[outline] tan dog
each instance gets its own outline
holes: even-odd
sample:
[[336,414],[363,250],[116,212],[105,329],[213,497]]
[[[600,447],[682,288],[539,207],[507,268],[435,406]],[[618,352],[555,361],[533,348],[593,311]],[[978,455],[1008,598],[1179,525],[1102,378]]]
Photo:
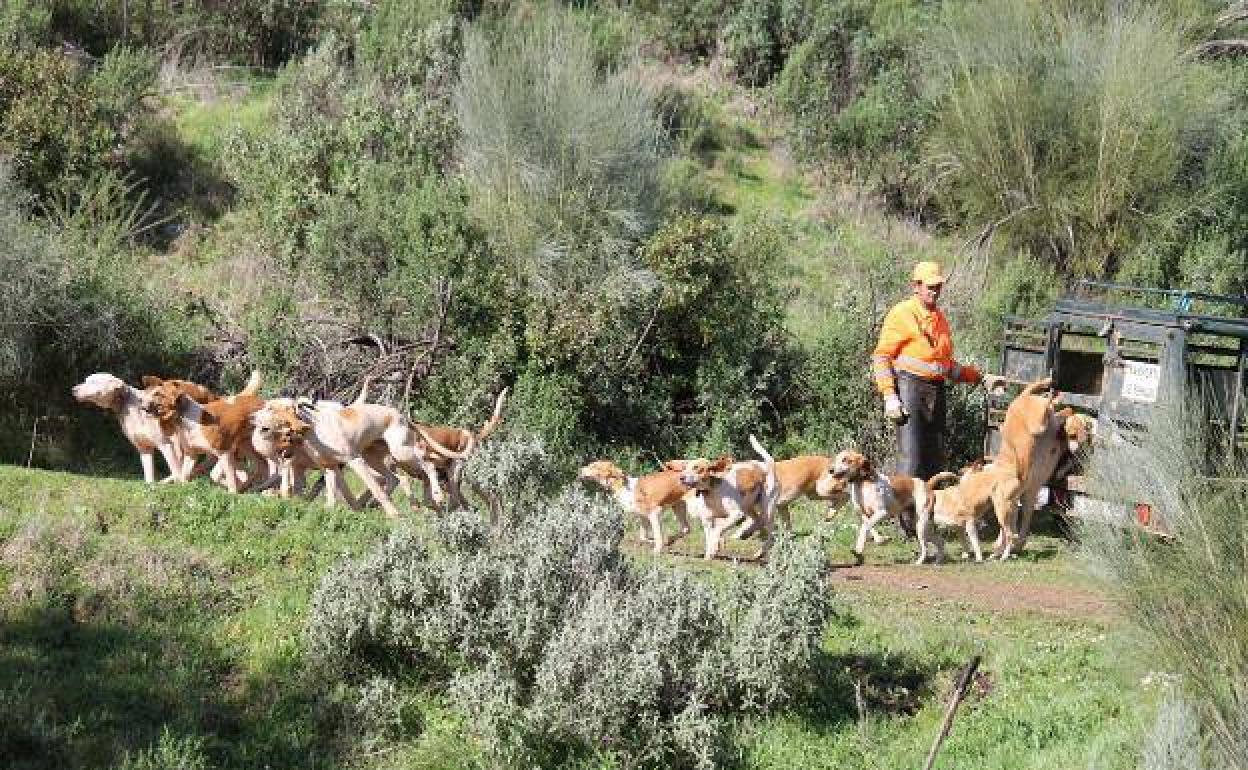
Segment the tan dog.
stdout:
[[[123,434],[139,454],[145,482],[152,483],[156,481],[154,452],[159,450],[172,474],[165,480],[177,480],[180,476],[183,455],[163,431],[158,419],[142,408],[143,393],[110,373],[94,373],[70,390],[78,402],[90,403],[116,415]],[[182,380],[169,380],[182,392],[197,400],[215,400],[215,394],[199,385]]]
[[[502,408],[509,389],[505,387],[497,397],[492,415],[475,434],[469,429],[424,424],[413,422],[413,427],[425,441],[432,452],[430,458],[433,464],[446,479],[447,495],[451,506],[464,506],[461,486],[462,470],[466,459],[470,457],[475,449],[497,429],[501,421]],[[439,478],[436,474],[433,478],[426,479],[426,490],[430,492],[437,487]]]
[[262,407],[264,402],[259,396],[260,373],[256,370],[240,393],[201,404],[182,392],[176,382],[152,378],[141,399],[144,410],[159,420],[164,433],[182,452],[181,479],[188,480],[198,455],[208,455],[217,459],[221,466],[226,487],[236,493],[240,491],[239,460],[244,457],[254,457],[255,453],[250,444],[250,415]]
[[787,528],[791,528],[791,516],[788,506],[802,498],[829,503],[829,507],[841,504],[848,498],[845,484],[829,483],[832,472],[833,458],[821,455],[802,455],[797,457],[775,462],[775,470],[778,487],[778,495],[775,505],[776,516]]
[[[847,484],[844,480],[833,477],[832,470],[833,458],[822,455],[802,455],[788,460],[776,461],[775,466],[779,492],[775,507],[777,521],[782,521],[786,528],[791,528],[791,516],[788,506],[802,498],[828,503],[828,507],[825,518],[830,520],[836,508],[849,500]],[[752,522],[748,522],[735,536],[738,540],[748,538],[753,532]],[[873,541],[878,544],[886,542],[887,538],[881,535],[874,528],[869,531]]]
[[184,394],[200,404],[208,403],[221,397],[209,389],[194,382],[174,378],[165,380],[153,375],[144,375],[141,379],[142,388],[145,389],[167,383],[179,392]]
[[[1002,531],[1009,531],[1011,517],[1021,484],[1010,468],[985,467],[981,461],[977,466],[965,468],[961,475],[946,472],[938,474],[928,481],[927,500],[917,508],[916,527],[920,550],[916,565],[927,562],[929,543],[934,546],[937,562],[944,561],[944,542],[938,526],[955,527],[959,529],[964,545],[979,563],[984,559],[978,536],[978,521],[990,511],[994,511]],[[957,485],[950,488],[937,488],[946,481],[957,481]]]
[[251,442],[258,454],[266,460],[269,470],[269,477],[260,489],[271,488],[276,482],[279,486],[279,495],[284,498],[303,494],[305,475],[313,466],[303,453],[292,448],[292,433],[297,433],[307,427],[294,412],[294,398],[267,399],[264,406],[251,415],[252,434]]
[[362,402],[358,399],[352,405],[344,407],[336,402],[299,403],[296,408],[297,415],[307,426],[301,434],[305,440],[315,441],[316,450],[325,465],[346,465],[356,473],[372,495],[390,517],[395,518],[400,513],[368,458],[377,443],[381,442],[390,458],[404,471],[415,476],[422,474],[429,480],[435,503],[443,503],[443,496],[437,482],[437,469],[433,461],[434,453],[429,443],[406,417],[392,407]]
[[737,533],[739,538],[755,531],[763,531],[763,545],[758,557],[765,557],[772,541],[772,524],[777,507],[779,488],[774,460],[752,434],[749,439],[754,448],[764,459],[762,463],[754,461],[734,462],[731,457],[722,456],[714,461],[703,458],[667,461],[665,468],[679,473],[682,483],[697,493],[687,504],[688,510],[698,516],[703,525],[705,540],[704,559],[713,559],[718,552],[725,532],[731,527],[748,520],[749,525]]
[[853,552],[857,563],[863,564],[866,538],[876,525],[888,517],[898,517],[905,508],[915,509],[916,501],[925,501],[927,496],[926,485],[922,480],[908,476],[880,474],[863,454],[854,450],[843,450],[834,457],[830,476],[819,483],[819,492],[830,495],[838,479],[846,482],[851,500],[862,518]]
[[[327,506],[334,507],[339,498],[354,510],[358,510],[369,501],[356,499],[347,486],[342,475],[342,462],[317,437],[311,424],[298,416],[299,400],[283,398],[268,400],[264,407],[252,416],[254,445],[261,454],[272,459],[277,466],[281,482],[281,496],[287,497],[300,492],[306,472],[317,469],[322,470]],[[401,481],[388,467],[389,453],[384,441],[377,441],[365,449],[361,455],[388,496]],[[321,401],[318,409],[327,410],[348,408],[338,402]]]
[[[681,482],[679,471],[666,469],[640,477],[631,477],[609,460],[598,460],[581,467],[578,475],[580,479],[596,483],[613,494],[622,506],[639,517],[640,532],[639,539],[643,542],[651,542],[655,555],[660,554],[665,546],[688,534],[690,530],[686,504],[695,493]],[[680,533],[666,541],[662,535],[661,516],[663,509],[671,509],[681,528]]]
[[[1051,479],[1059,463],[1067,454],[1076,455],[1090,438],[1087,423],[1069,408],[1056,412],[1053,407],[1061,394],[1051,389],[1047,397],[1038,395],[1040,391],[1051,388],[1051,380],[1046,378],[1029,384],[1010,404],[1001,427],[1001,447],[992,465],[1012,470],[1020,483],[1017,500],[1019,509],[1012,532],[1002,531],[1002,539],[1014,534],[1017,539],[1016,547],[1021,549],[1027,539],[1038,493]],[[996,551],[1007,559],[1014,545],[999,538]]]

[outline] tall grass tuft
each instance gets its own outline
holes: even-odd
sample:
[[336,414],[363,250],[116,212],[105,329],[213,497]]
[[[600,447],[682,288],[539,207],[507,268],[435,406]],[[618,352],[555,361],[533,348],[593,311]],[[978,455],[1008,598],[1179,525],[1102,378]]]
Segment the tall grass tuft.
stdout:
[[[1178,679],[1181,698],[1158,721],[1158,733],[1148,750],[1157,767],[1167,767],[1165,758],[1197,742],[1181,713],[1188,708],[1198,720],[1207,767],[1248,769],[1248,501],[1242,483],[1210,482],[1210,477],[1245,476],[1243,463],[1216,462],[1209,458],[1225,454],[1225,445],[1215,437],[1211,446],[1207,409],[1195,408],[1184,414],[1176,410],[1160,411],[1139,443],[1118,443],[1099,448],[1091,470],[1095,494],[1106,499],[1149,502],[1174,537],[1165,541],[1137,529],[1125,530],[1113,524],[1090,522],[1083,527],[1083,547],[1091,567],[1106,578],[1130,620],[1139,627],[1146,647],[1141,653]],[[1188,757],[1183,767],[1198,767],[1197,757]]]
[[1159,12],[1143,5],[1113,4],[1100,14],[1079,11],[1067,5],[1011,0],[990,0],[952,7],[932,41],[929,86],[939,104],[928,148],[928,189],[952,220],[996,229],[1033,254],[1046,256],[1065,271],[1079,275],[1111,274],[1138,244],[1174,237],[1185,220],[1212,207],[1213,199],[1202,183],[1201,165],[1213,141],[1216,117],[1225,109],[1214,70],[1188,57],[1180,28]]
[[631,293],[638,283],[646,284],[646,273],[632,265],[632,247],[652,228],[658,187],[660,129],[649,88],[628,68],[599,72],[591,31],[564,12],[547,9],[527,24],[508,26],[495,41],[479,30],[468,35],[455,102],[462,132],[459,153],[479,211],[493,237],[516,262],[520,276],[542,290],[565,296],[587,291],[604,296]]

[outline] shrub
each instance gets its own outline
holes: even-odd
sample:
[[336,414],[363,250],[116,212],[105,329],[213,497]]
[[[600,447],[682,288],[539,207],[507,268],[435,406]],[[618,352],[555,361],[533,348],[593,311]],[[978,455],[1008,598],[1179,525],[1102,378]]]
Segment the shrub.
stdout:
[[148,47],[166,45],[191,58],[202,56],[236,63],[275,68],[305,50],[319,35],[327,9],[334,5],[323,0],[237,0],[227,3],[136,3],[129,0],[52,0],[49,5],[48,37],[56,41],[69,40],[81,45],[93,54],[101,55],[120,44],[138,44]]
[[[125,239],[131,234],[135,208],[126,198],[126,185],[112,173],[85,181],[77,198],[60,204],[54,215],[59,231],[31,217],[31,201],[16,185],[6,166],[0,163],[0,240],[7,245],[0,255],[0,304],[7,310],[6,325],[0,329],[0,397],[6,406],[0,415],[8,441],[0,440],[0,456],[11,462],[26,462],[30,451],[31,419],[47,419],[40,432],[79,450],[98,444],[94,420],[63,424],[56,418],[68,412],[80,413],[69,397],[69,388],[85,371],[110,370],[122,377],[161,370],[179,360],[194,330],[181,324],[177,332],[165,326],[164,303],[131,278],[133,254],[126,250]],[[83,451],[68,451],[68,457],[82,463]],[[117,432],[107,431],[111,441]],[[36,461],[46,462],[41,452]]]
[[1172,236],[1176,228],[1210,202],[1199,171],[1220,106],[1214,72],[1189,57],[1178,28],[1147,6],[1115,7],[1101,16],[1015,0],[995,1],[950,8],[931,48],[933,94],[939,101],[928,143],[930,186],[949,220],[979,227],[994,225],[1016,246],[1053,261],[1064,272],[1082,276],[1112,274],[1141,243]]
[[641,249],[642,261],[661,279],[663,288],[656,301],[652,328],[640,349],[639,366],[643,372],[663,377],[666,394],[664,422],[675,415],[682,449],[697,443],[706,451],[728,449],[764,421],[763,403],[776,400],[788,382],[793,364],[791,342],[782,330],[783,299],[773,277],[793,238],[782,220],[756,215],[741,220],[733,229],[710,217],[676,216],[663,225]]
[[34,48],[46,43],[49,36],[52,17],[51,9],[46,6],[43,0],[11,0],[0,7],[0,49],[12,50]]
[[154,745],[134,753],[127,752],[119,766],[119,770],[208,770],[212,767],[208,760],[204,739],[194,736],[176,736],[167,726],[162,729],[159,739]]
[[508,526],[492,532],[471,512],[440,519],[427,538],[401,531],[370,555],[334,569],[315,594],[306,632],[312,658],[351,680],[383,675],[446,689],[495,763],[513,766],[549,765],[594,753],[636,766],[712,765],[726,741],[726,720],[739,713],[763,713],[789,704],[804,694],[830,609],[824,582],[828,565],[822,544],[779,541],[768,566],[755,575],[741,576],[722,594],[680,572],[634,567],[619,550],[622,528],[618,511],[574,489],[525,510],[513,508]]
[[708,59],[716,52],[721,31],[730,16],[730,4],[723,0],[642,0],[636,4],[639,9],[650,15],[654,37],[675,53],[682,54],[696,61]]
[[478,212],[503,255],[512,261],[514,273],[534,289],[542,312],[551,311],[557,328],[564,302],[579,310],[587,293],[595,304],[628,302],[646,282],[645,274],[636,275],[630,247],[652,227],[659,163],[659,130],[650,93],[633,72],[623,69],[600,75],[595,67],[591,34],[567,13],[548,11],[526,24],[507,27],[495,43],[476,31],[468,40],[455,101],[462,131],[459,152]]
[[[454,347],[453,373],[437,381],[449,388],[437,395],[436,414],[447,414],[468,398],[488,397],[467,390],[499,380],[500,371],[481,372],[492,359],[508,357],[504,321],[513,295],[477,227],[467,219],[467,197],[461,185],[442,176],[456,134],[449,102],[460,55],[458,25],[439,15],[406,39],[397,4],[372,18],[354,44],[329,36],[299,67],[289,67],[276,84],[275,130],[256,136],[235,135],[227,145],[227,162],[244,208],[261,223],[259,243],[253,245],[262,288],[243,297],[223,297],[233,317],[244,319],[244,332],[256,363],[275,368],[274,375],[299,392],[340,394],[353,387],[361,370],[372,365],[375,377],[399,384],[379,390],[379,397],[395,399],[420,395],[423,378],[436,374]],[[383,345],[369,349],[349,342],[375,338]]]
[[1047,313],[1052,307],[1064,283],[1061,276],[1051,262],[1024,254],[1018,254],[1011,257],[992,260],[993,264],[980,275],[970,277],[974,285],[965,287],[969,297],[976,298],[967,331],[966,349],[979,351],[999,351],[1006,318],[1013,315],[1034,318]]
[[90,80],[71,59],[54,52],[38,50],[30,51],[0,47],[0,155],[8,156],[22,186],[40,198],[72,178],[82,178],[105,167],[110,152],[118,142],[116,130],[96,97]]
[[[1244,477],[1244,464],[1219,461],[1226,445],[1211,441],[1207,409],[1201,408],[1202,394],[1189,392],[1184,400],[1190,407],[1160,410],[1148,424],[1148,433],[1137,443],[1121,442],[1099,445],[1091,464],[1092,492],[1099,498],[1126,505],[1138,501],[1148,502],[1174,538],[1163,540],[1132,527],[1126,516],[1109,524],[1090,519],[1080,531],[1089,566],[1105,578],[1128,618],[1137,626],[1153,666],[1178,675],[1179,696],[1198,718],[1205,766],[1216,768],[1244,768],[1248,753],[1248,734],[1244,729],[1248,708],[1248,600],[1241,588],[1248,565],[1248,500],[1236,486],[1210,481],[1210,477]],[[1170,728],[1167,743],[1194,743],[1181,723]],[[1186,758],[1188,767],[1200,763]]]
[[911,53],[917,46],[917,30],[923,28],[926,11],[918,4],[905,1],[871,4],[850,0],[823,4],[811,21],[810,27],[786,61],[776,81],[777,102],[791,118],[786,131],[799,160],[807,164],[847,172],[877,185],[896,206],[911,206],[917,193],[918,144],[928,120],[929,106],[919,93],[916,64]]
[[805,38],[814,19],[818,5],[810,0],[749,0],[736,4],[725,27],[726,53],[732,61],[735,71],[746,84],[753,86],[766,85],[783,67],[791,49]]
[[130,117],[139,105],[142,98],[147,95],[155,83],[159,67],[158,57],[151,50],[118,46],[104,56],[92,78],[92,84],[101,108],[111,115],[113,122],[118,124]]

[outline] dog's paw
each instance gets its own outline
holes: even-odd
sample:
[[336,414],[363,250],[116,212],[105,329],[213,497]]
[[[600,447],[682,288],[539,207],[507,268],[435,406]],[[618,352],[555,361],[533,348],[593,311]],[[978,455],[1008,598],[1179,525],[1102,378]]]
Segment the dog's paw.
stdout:
[[864,556],[862,552],[856,551],[852,551],[856,566],[862,566],[865,562]]

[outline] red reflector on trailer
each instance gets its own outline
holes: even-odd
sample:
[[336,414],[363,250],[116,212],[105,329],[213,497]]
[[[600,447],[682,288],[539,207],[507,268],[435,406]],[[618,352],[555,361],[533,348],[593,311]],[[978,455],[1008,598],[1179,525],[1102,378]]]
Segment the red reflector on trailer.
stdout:
[[1144,503],[1136,503],[1134,507],[1136,517],[1139,524],[1143,526],[1148,526],[1151,521],[1151,505]]

